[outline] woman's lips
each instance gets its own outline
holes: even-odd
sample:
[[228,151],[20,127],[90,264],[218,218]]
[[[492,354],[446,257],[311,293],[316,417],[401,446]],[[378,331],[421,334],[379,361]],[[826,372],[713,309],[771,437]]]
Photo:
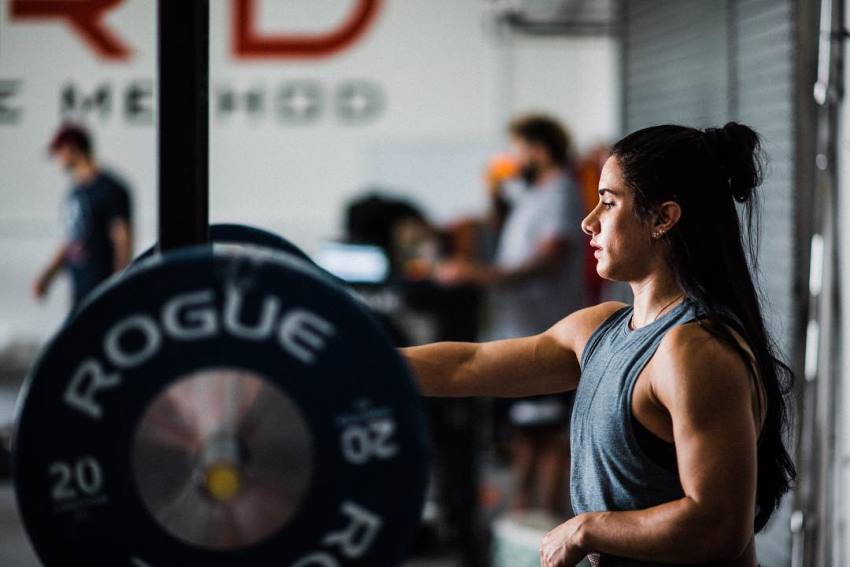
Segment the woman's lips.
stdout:
[[594,257],[599,258],[599,256],[602,250],[601,246],[594,242],[590,242],[591,247],[594,248]]

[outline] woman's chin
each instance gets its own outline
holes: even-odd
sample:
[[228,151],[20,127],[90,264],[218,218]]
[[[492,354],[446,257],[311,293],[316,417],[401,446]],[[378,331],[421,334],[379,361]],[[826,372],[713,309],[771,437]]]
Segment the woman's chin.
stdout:
[[597,275],[603,279],[611,281],[620,281],[616,276],[616,274],[606,262],[598,261],[596,268]]

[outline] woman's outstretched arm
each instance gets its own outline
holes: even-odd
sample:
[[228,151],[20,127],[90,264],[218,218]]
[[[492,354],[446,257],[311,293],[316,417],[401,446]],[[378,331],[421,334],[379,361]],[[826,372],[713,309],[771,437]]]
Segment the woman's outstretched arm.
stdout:
[[609,302],[575,312],[541,334],[521,338],[479,343],[445,342],[400,349],[412,369],[423,395],[445,397],[485,396],[502,397],[521,397],[569,391],[577,387],[580,372],[579,360],[586,341],[600,323],[623,304]]

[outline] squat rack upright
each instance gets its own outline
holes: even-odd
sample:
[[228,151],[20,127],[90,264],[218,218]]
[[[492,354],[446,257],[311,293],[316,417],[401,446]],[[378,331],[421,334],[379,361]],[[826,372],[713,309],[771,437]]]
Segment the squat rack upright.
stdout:
[[209,136],[209,0],[158,0],[158,193],[159,197],[158,218],[159,250],[163,252],[179,247],[205,243],[209,238],[208,188]]

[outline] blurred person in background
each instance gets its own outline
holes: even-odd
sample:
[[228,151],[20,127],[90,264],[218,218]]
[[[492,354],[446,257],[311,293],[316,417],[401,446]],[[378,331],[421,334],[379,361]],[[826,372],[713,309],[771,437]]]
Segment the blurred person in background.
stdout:
[[[552,117],[530,113],[515,119],[508,126],[512,153],[492,163],[487,180],[491,204],[491,221],[499,236],[493,264],[484,264],[461,260],[450,261],[436,267],[436,280],[448,285],[473,284],[489,287],[492,291],[488,330],[485,334],[487,340],[507,339],[540,333],[568,314],[586,306],[584,262],[587,243],[579,225],[586,211],[570,165],[571,141],[566,129]],[[506,410],[511,427],[511,447],[514,476],[513,509],[537,507],[562,514],[566,507],[565,491],[569,466],[568,428],[572,394],[523,399],[511,402]]]
[[54,135],[49,145],[49,154],[71,178],[72,188],[63,202],[63,216],[66,236],[44,269],[33,283],[33,294],[38,299],[44,298],[57,274],[67,269],[72,281],[72,309],[76,308],[94,288],[111,275],[123,269],[132,259],[132,210],[130,194],[126,186],[113,175],[101,169],[95,159],[91,137],[80,125],[65,123]]
[[[348,203],[345,212],[345,224],[346,238],[349,242],[370,244],[380,247],[387,257],[392,277],[416,280],[422,278],[437,255],[439,235],[424,213],[416,204],[396,195],[392,191],[379,187],[372,187]],[[418,260],[429,259],[425,267],[418,267]]]

